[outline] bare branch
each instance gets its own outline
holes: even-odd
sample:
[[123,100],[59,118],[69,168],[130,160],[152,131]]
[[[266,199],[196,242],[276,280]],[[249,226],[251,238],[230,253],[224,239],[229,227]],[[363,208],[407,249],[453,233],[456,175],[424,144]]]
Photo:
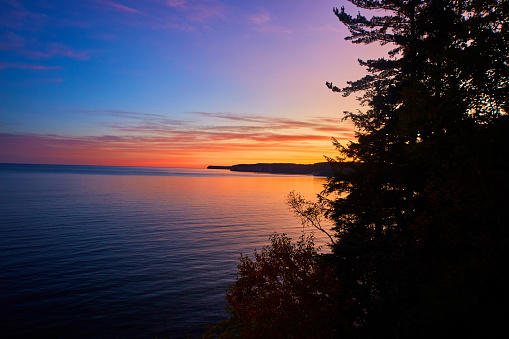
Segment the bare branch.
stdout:
[[305,199],[298,193],[291,191],[288,195],[286,201],[287,204],[300,220],[303,227],[306,226],[311,226],[324,233],[328,236],[332,244],[336,244],[333,238],[321,225],[321,220],[325,210],[324,201],[312,202]]

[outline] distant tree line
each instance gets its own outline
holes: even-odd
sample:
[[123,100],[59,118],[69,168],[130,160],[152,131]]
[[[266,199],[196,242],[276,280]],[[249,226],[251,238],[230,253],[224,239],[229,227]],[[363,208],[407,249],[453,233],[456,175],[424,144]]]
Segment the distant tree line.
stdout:
[[[367,68],[368,75],[341,88],[328,82],[329,89],[347,96],[357,92],[364,109],[356,112],[345,112],[345,117],[356,125],[357,140],[344,145],[332,140],[340,155],[329,160],[334,171],[316,205],[307,205],[293,196],[294,210],[304,219],[319,206],[322,214],[334,221],[330,254],[319,255],[314,248],[312,238],[302,238],[295,245],[284,235],[271,237],[271,245],[251,259],[242,256],[236,283],[226,292],[232,317],[221,324],[221,338],[492,338],[506,332],[508,281],[506,277],[509,221],[509,118],[508,114],[509,56],[509,0],[348,0],[362,10],[373,10],[376,15],[368,18],[360,13],[353,17],[342,9],[334,9],[334,15],[351,31],[347,39],[356,44],[378,43],[392,47],[386,58],[358,61]],[[349,162],[348,171],[342,170],[344,162]]]

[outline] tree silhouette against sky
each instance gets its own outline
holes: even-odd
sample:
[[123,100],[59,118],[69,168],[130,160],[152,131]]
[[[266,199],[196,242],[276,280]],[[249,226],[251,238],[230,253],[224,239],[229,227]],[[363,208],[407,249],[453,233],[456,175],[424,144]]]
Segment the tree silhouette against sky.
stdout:
[[[330,160],[336,171],[320,197],[326,216],[333,220],[335,241],[331,243],[332,254],[315,257],[317,262],[330,268],[336,275],[329,281],[337,287],[333,302],[328,300],[322,314],[337,314],[336,322],[328,322],[334,336],[357,338],[416,338],[491,337],[503,329],[507,279],[502,278],[507,256],[509,215],[507,191],[509,187],[509,143],[505,135],[508,129],[509,39],[509,2],[501,0],[477,1],[425,0],[348,0],[363,11],[372,10],[376,15],[370,18],[360,14],[353,16],[340,9],[334,9],[334,14],[351,32],[346,39],[358,44],[377,43],[393,47],[386,58],[358,61],[368,69],[368,75],[341,88],[328,81],[328,88],[344,95],[359,94],[363,109],[356,112],[345,112],[345,119],[351,120],[357,128],[357,140],[344,145],[334,140],[340,156]],[[229,293],[235,295],[240,282],[249,276],[245,266]],[[323,285],[316,284],[315,295],[323,295]],[[238,328],[256,327],[256,323],[245,324],[245,319]],[[298,333],[291,332],[286,337],[303,337]],[[233,312],[244,312],[233,304]]]

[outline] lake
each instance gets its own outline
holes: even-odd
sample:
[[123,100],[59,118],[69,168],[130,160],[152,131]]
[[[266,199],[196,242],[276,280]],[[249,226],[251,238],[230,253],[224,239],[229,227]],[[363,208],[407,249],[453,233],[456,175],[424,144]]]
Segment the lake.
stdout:
[[[0,337],[146,338],[163,337],[174,338],[199,337],[206,325],[214,324],[226,316],[224,296],[227,286],[234,282],[240,253],[249,254],[269,243],[269,236],[274,232],[285,233],[296,240],[304,229],[285,203],[285,198],[292,189],[310,200],[322,190],[325,179],[309,176],[276,175],[232,172],[226,170],[85,166],[0,164]],[[325,244],[327,239],[316,233],[318,244]]]

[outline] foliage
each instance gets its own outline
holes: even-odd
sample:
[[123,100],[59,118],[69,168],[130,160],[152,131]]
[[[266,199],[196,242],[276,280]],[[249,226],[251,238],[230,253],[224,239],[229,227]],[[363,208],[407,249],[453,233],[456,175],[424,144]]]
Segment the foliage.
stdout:
[[301,239],[295,248],[286,237],[272,237],[272,246],[255,255],[255,262],[242,256],[238,281],[228,290],[227,299],[232,307],[232,321],[242,337],[293,337],[406,338],[493,337],[504,328],[507,278],[504,273],[507,259],[509,214],[509,141],[506,136],[509,126],[508,106],[509,64],[509,0],[348,0],[363,10],[374,10],[378,16],[348,15],[343,8],[334,10],[334,14],[351,32],[346,39],[358,44],[378,43],[393,46],[387,58],[359,61],[369,74],[340,88],[327,81],[328,88],[346,96],[358,92],[365,111],[345,112],[345,119],[351,119],[357,128],[357,140],[345,145],[333,140],[340,156],[331,160],[337,168],[317,203],[305,202],[299,195],[291,194],[288,202],[303,222],[325,232],[320,223],[320,210],[334,222],[331,256],[319,256]]
[[509,187],[509,163],[503,155],[509,150],[509,144],[504,135],[509,123],[507,113],[509,74],[509,3],[505,1],[474,1],[422,0],[355,1],[351,2],[364,9],[382,9],[385,15],[368,19],[361,15],[353,17],[336,8],[335,13],[339,20],[349,28],[351,34],[347,39],[355,43],[391,43],[394,47],[387,58],[359,62],[368,68],[368,75],[342,89],[327,82],[328,88],[346,95],[361,91],[365,112],[346,112],[346,117],[356,124],[358,140],[345,146],[335,142],[340,154],[337,160],[354,159],[358,164],[352,175],[339,174],[329,180],[327,192],[336,194],[327,213],[336,222],[335,231],[338,240],[334,250],[345,291],[364,313],[358,335],[370,337],[375,333],[388,337],[489,336],[490,331],[501,326],[502,306],[492,301],[495,295],[505,295],[504,282],[497,276],[505,264],[504,249],[507,245],[508,199],[504,193]]
[[243,338],[330,338],[336,334],[337,323],[340,319],[338,312],[337,297],[340,287],[331,265],[326,264],[315,248],[312,235],[306,237],[302,235],[294,245],[285,234],[272,234],[271,239],[271,246],[266,247],[260,252],[255,251],[253,261],[247,256],[240,256],[237,281],[227,290],[226,299],[231,307],[232,317],[227,325],[230,330],[224,333],[233,334]]

